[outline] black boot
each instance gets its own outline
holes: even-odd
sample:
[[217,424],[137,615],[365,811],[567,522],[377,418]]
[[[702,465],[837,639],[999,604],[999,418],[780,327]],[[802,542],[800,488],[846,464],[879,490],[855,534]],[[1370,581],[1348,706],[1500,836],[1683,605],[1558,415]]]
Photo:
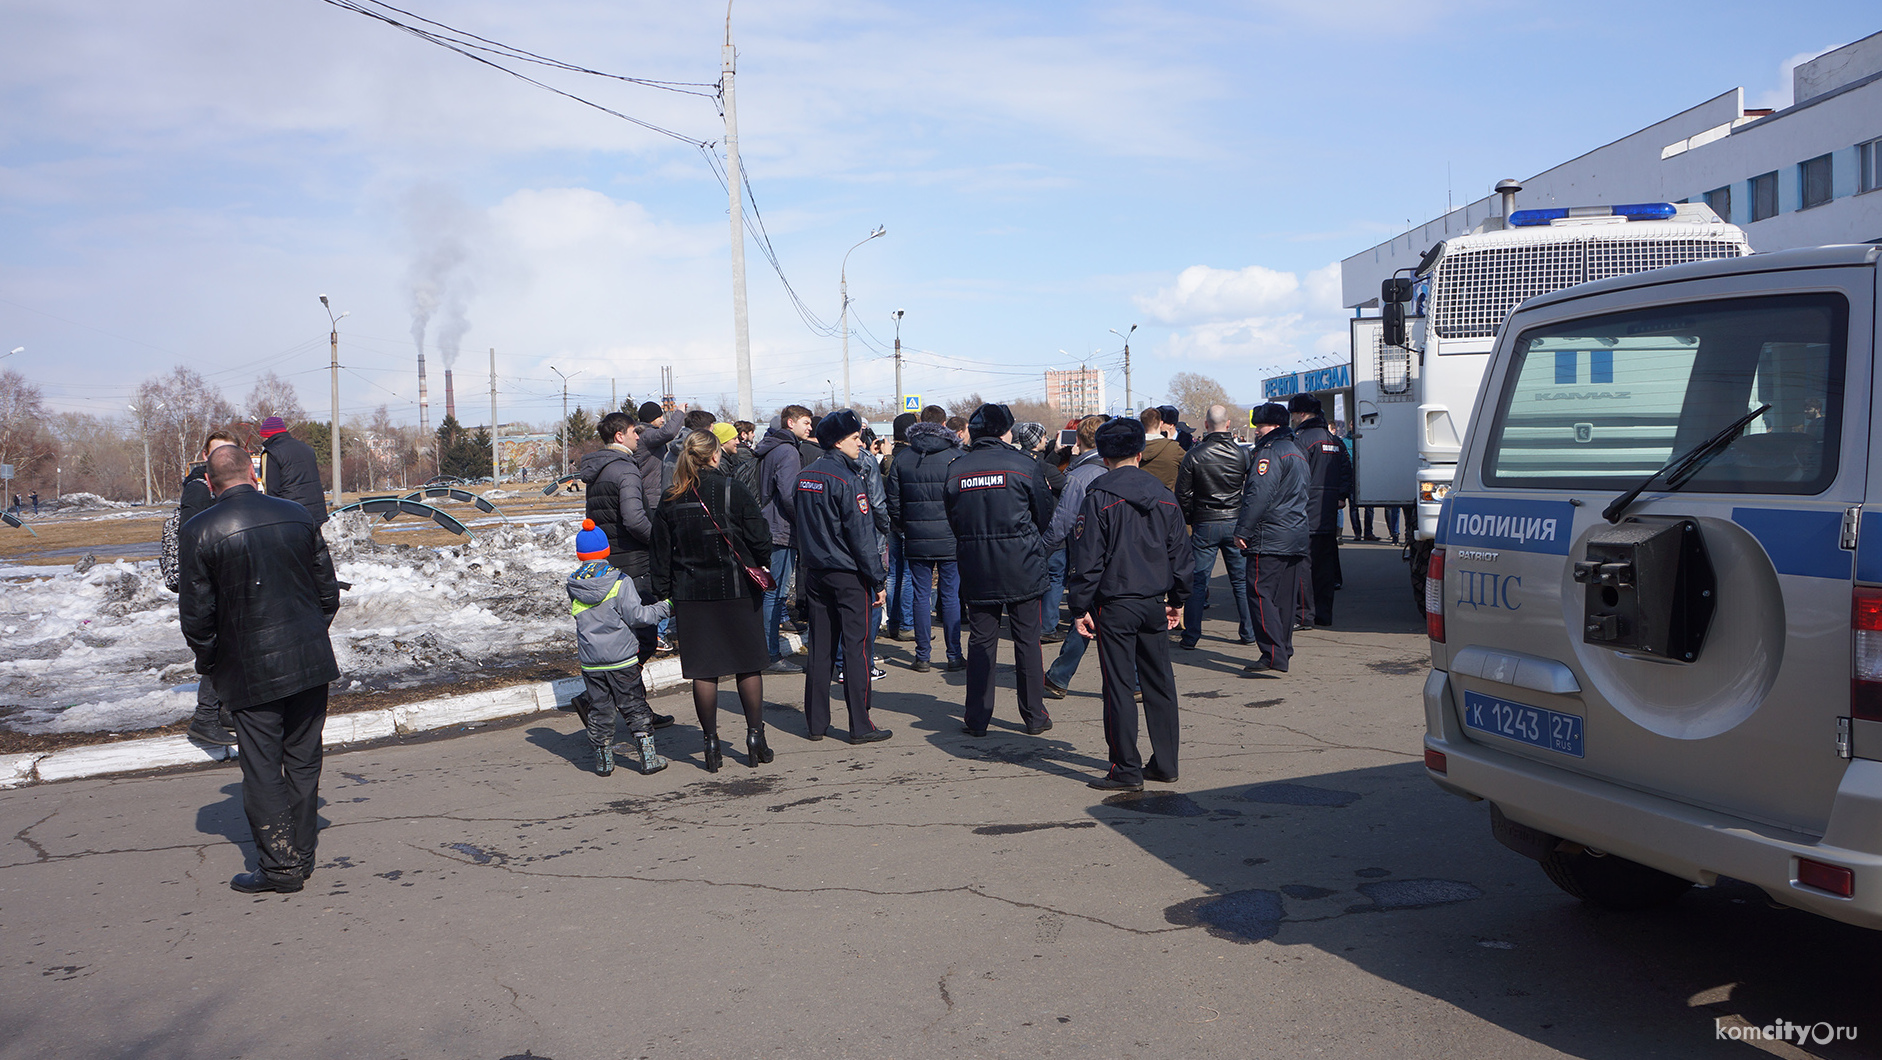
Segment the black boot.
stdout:
[[614,768],[614,764],[611,744],[601,744],[594,747],[594,772],[600,776],[610,776]]
[[723,764],[723,752],[722,745],[715,732],[705,734],[705,741],[704,764],[707,771],[713,773],[719,772]]
[[754,768],[761,764],[770,764],[774,759],[774,753],[768,746],[763,725],[753,728],[748,728],[747,739],[748,766]]

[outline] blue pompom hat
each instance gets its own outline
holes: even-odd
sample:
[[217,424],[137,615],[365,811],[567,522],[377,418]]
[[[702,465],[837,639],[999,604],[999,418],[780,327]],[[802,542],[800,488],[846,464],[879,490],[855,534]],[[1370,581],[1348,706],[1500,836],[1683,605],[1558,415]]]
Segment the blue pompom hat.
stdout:
[[605,532],[597,528],[593,520],[583,519],[582,530],[576,534],[575,545],[578,559],[585,561],[605,559],[610,555],[610,547]]

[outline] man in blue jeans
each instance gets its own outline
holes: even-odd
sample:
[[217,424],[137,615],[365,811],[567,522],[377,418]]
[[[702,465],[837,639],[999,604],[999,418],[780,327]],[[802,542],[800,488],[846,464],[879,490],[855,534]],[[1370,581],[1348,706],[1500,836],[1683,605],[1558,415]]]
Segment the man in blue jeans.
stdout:
[[770,568],[776,587],[764,593],[763,618],[771,661],[768,672],[795,673],[802,669],[785,657],[779,628],[784,619],[798,556],[794,533],[795,512],[794,503],[795,484],[802,466],[798,442],[809,437],[811,418],[808,408],[791,404],[780,413],[757,446],[754,454],[759,461],[758,500],[771,533],[773,545]]
[[1184,456],[1178,468],[1175,492],[1179,509],[1191,529],[1191,547],[1195,562],[1192,589],[1185,607],[1181,647],[1194,650],[1201,637],[1201,625],[1208,598],[1208,584],[1219,551],[1226,563],[1239,621],[1239,643],[1254,643],[1255,632],[1245,581],[1245,555],[1232,543],[1248,469],[1248,456],[1228,430],[1230,414],[1224,405],[1213,405],[1205,412],[1204,435]]
[[966,669],[961,646],[961,615],[955,534],[947,519],[944,493],[950,467],[963,454],[957,435],[945,427],[946,410],[930,405],[919,422],[907,428],[907,444],[892,460],[885,484],[886,504],[894,532],[900,536],[913,583],[911,594],[915,658],[911,666],[917,673],[930,671],[935,584],[938,576],[941,596],[944,647],[948,672]]

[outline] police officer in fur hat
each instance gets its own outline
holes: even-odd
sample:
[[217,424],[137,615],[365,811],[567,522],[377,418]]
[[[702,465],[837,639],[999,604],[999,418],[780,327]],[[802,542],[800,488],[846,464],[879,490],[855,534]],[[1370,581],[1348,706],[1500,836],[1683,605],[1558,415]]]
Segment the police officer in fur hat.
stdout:
[[1019,712],[1029,734],[1040,734],[1053,726],[1043,703],[1044,670],[1040,642],[1049,577],[1044,534],[1056,505],[1033,457],[1011,445],[1014,416],[1005,405],[983,404],[968,421],[972,447],[951,464],[944,490],[945,509],[956,539],[956,553],[969,629],[964,733],[983,737],[993,713],[996,653],[1001,615],[1006,615],[1014,646]]
[[[1168,631],[1178,626],[1190,591],[1193,563],[1184,520],[1173,493],[1140,465],[1147,435],[1140,420],[1122,418],[1108,422],[1096,432],[1095,445],[1108,471],[1090,484],[1072,532],[1066,599],[1078,616],[1076,633],[1096,640],[1103,671],[1103,719],[1110,764],[1107,774],[1089,784],[1100,790],[1142,790],[1144,780],[1176,781],[1179,723]],[[1146,765],[1139,756],[1133,683],[1140,686],[1153,755]]]
[[1292,640],[1301,571],[1309,549],[1307,514],[1309,469],[1305,458],[1293,440],[1286,406],[1268,402],[1251,410],[1250,424],[1260,436],[1252,449],[1236,531],[1236,543],[1247,555],[1246,573],[1260,657],[1246,668],[1250,674],[1265,672],[1286,673],[1293,653]]
[[794,526],[804,568],[810,623],[811,660],[806,670],[805,716],[810,739],[822,740],[830,722],[830,687],[838,637],[842,638],[846,658],[858,663],[845,668],[845,696],[849,714],[851,744],[890,739],[891,730],[876,728],[870,716],[871,679],[868,642],[870,609],[884,606],[886,576],[869,491],[860,465],[863,423],[854,410],[840,409],[823,417],[815,431],[824,455],[798,473],[795,486]]

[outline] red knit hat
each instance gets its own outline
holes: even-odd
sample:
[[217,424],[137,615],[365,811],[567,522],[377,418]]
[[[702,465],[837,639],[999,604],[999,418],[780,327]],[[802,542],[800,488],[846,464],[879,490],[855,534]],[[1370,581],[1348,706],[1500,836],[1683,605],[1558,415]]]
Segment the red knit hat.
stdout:
[[589,561],[604,559],[610,555],[610,549],[605,532],[598,530],[592,519],[583,519],[582,529],[576,536],[575,544],[578,560]]

